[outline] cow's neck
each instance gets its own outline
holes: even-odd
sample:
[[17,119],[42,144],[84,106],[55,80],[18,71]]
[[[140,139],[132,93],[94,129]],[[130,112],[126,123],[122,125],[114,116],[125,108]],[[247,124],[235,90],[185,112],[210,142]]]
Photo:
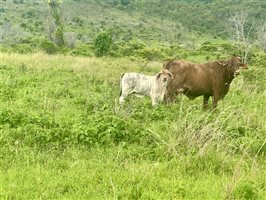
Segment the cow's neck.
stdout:
[[228,85],[228,87],[234,78],[234,73],[229,70],[231,69],[226,68],[225,73],[225,77],[224,82],[225,80],[225,85]]

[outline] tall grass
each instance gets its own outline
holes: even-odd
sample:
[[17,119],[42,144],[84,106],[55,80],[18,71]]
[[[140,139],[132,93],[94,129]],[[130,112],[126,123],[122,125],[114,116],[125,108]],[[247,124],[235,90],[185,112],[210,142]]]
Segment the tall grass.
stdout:
[[51,56],[43,54],[22,55],[1,53],[0,74],[0,158],[0,197],[4,199],[265,199],[265,165],[266,139],[265,88],[258,91],[253,89],[261,82],[252,82],[244,78],[249,76],[249,70],[234,80],[226,98],[218,104],[218,110],[205,112],[201,110],[202,99],[198,98],[192,101],[183,96],[179,96],[176,103],[167,105],[163,104],[153,109],[148,98],[139,99],[133,96],[129,98],[124,106],[118,105],[120,75],[128,70],[154,75],[161,67],[163,63],[111,58],[83,58],[59,55]]

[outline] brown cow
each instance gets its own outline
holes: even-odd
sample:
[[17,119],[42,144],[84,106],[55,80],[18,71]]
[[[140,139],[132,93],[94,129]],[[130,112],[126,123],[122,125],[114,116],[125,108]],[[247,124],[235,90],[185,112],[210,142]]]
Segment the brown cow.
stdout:
[[164,64],[164,68],[168,69],[172,73],[174,77],[169,83],[167,89],[167,93],[166,97],[165,97],[167,101],[173,101],[175,93],[179,94],[182,93],[186,95],[189,99],[194,99],[199,96],[204,95],[203,104],[203,110],[207,109],[209,97],[212,96],[213,98],[213,108],[217,108],[217,101],[223,98],[227,93],[229,89],[230,84],[236,75],[240,74],[240,65],[247,70],[247,65],[241,62],[240,57],[233,57],[227,61],[214,61],[203,64],[197,64],[189,62],[184,61],[176,60],[169,61]]

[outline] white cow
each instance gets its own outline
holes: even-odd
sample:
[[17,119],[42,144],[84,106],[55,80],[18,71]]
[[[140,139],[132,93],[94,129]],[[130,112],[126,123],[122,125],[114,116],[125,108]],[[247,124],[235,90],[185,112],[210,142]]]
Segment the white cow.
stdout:
[[166,69],[162,69],[161,71],[154,76],[148,76],[143,74],[135,73],[126,73],[122,75],[120,84],[121,88],[120,94],[119,103],[122,104],[124,103],[124,99],[129,95],[133,93],[135,93],[138,97],[143,96],[148,96],[151,98],[152,102],[152,106],[156,106],[159,102],[164,100],[164,97],[167,90],[166,89],[168,83],[170,79],[173,79],[173,76],[171,72],[170,72]]

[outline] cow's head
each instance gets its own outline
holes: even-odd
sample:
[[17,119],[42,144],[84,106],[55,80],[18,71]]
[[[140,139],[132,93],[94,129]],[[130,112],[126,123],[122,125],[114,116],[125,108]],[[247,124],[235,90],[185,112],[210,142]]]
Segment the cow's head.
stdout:
[[166,69],[162,69],[158,74],[157,72],[156,79],[161,81],[163,84],[163,86],[167,86],[167,82],[168,83],[170,79],[173,79],[173,75],[170,71]]
[[242,62],[240,57],[232,57],[231,59],[225,62],[219,62],[219,64],[223,66],[227,66],[227,69],[232,73],[234,77],[240,74],[240,70],[241,68],[244,69],[248,69],[248,66],[244,63]]

